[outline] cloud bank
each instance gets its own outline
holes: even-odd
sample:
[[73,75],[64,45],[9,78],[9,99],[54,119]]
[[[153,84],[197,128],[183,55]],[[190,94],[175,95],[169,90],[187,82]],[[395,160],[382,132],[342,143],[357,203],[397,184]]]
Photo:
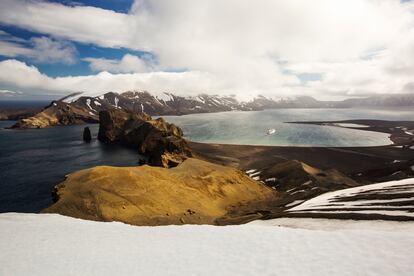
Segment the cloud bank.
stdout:
[[40,37],[34,37],[29,40],[22,39],[11,35],[5,32],[0,32],[0,55],[8,57],[26,57],[38,63],[60,63],[70,65],[76,63],[77,55],[77,51],[74,45],[69,42],[52,39],[44,36]]
[[[66,92],[83,90],[122,91],[126,89],[145,89],[159,91],[175,91],[181,94],[196,94],[204,92],[223,94],[236,94],[241,98],[259,94],[274,97],[303,94],[324,98],[341,97],[389,93],[411,93],[413,88],[411,77],[414,70],[414,3],[395,0],[279,0],[271,1],[259,0],[254,2],[243,0],[177,0],[173,1],[151,0],[136,0],[127,15],[99,8],[80,6],[69,6],[41,1],[3,0],[0,4],[0,22],[42,33],[61,39],[97,45],[101,47],[122,48],[151,52],[157,59],[157,66],[150,64],[144,59],[128,54],[119,60],[100,58],[85,58],[97,75],[51,78],[43,75],[35,68],[14,60],[0,62],[0,83],[5,83],[9,86]],[[305,74],[313,74],[321,77],[310,81],[301,78]],[[17,70],[22,75],[7,76],[10,69]],[[162,72],[167,71],[187,71],[179,73]]]
[[100,72],[101,71],[106,71],[116,73],[137,73],[151,71],[153,66],[156,66],[153,62],[150,57],[143,56],[142,58],[129,54],[125,54],[122,59],[118,60],[114,59],[98,58],[85,58],[82,60],[89,62],[89,67],[90,65],[91,70]]

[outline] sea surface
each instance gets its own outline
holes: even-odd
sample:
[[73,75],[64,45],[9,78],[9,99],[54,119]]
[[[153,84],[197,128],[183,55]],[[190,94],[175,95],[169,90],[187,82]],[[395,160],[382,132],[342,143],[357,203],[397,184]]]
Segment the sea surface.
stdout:
[[42,100],[34,101],[26,101],[22,100],[18,101],[14,100],[0,100],[0,110],[14,109],[21,108],[41,108],[46,106],[52,101],[40,101]]
[[37,212],[52,204],[51,192],[54,186],[64,180],[65,175],[74,171],[99,165],[128,166],[137,165],[138,155],[136,151],[122,147],[105,145],[97,141],[98,125],[89,125],[94,139],[91,143],[83,143],[82,136],[85,125],[79,126],[56,127],[44,129],[10,130],[3,129],[15,123],[10,121],[0,121],[0,212]]
[[[102,144],[96,140],[99,125],[89,125],[94,137],[93,142],[88,144],[82,141],[83,126],[52,127],[47,129],[17,130],[3,129],[15,123],[10,121],[0,121],[0,212],[38,212],[52,203],[51,193],[54,186],[64,180],[66,174],[81,169],[99,165],[128,166],[136,165],[139,157],[136,151],[130,149]],[[187,138],[194,141],[242,144],[294,146],[364,146],[385,145],[390,143],[387,134],[358,130],[345,129],[337,127],[289,124],[283,122],[298,121],[365,119],[414,120],[414,110],[378,110],[342,109],[283,109],[254,112],[232,112],[165,117],[167,121],[173,122],[182,127]],[[271,128],[277,129],[274,135],[266,135],[266,130]]]

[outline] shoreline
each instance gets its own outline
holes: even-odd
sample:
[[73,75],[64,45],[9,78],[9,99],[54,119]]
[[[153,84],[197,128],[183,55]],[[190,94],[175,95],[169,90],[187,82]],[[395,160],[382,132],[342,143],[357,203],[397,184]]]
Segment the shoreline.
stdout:
[[[358,130],[365,131],[369,131],[385,133],[390,134],[390,139],[394,145],[413,146],[414,144],[414,121],[398,121],[382,120],[360,119],[356,119],[354,120],[324,121],[299,121],[287,122],[285,123],[300,124],[307,124],[325,126],[329,126],[345,128]],[[343,126],[348,125],[350,126]]]
[[[252,172],[257,180],[267,184],[269,179],[278,179],[274,176],[286,177],[287,171],[280,171],[280,167],[286,167],[287,163],[305,164],[324,171],[320,174],[333,174],[329,181],[341,179],[342,175],[356,182],[358,186],[413,177],[414,176],[413,137],[396,127],[414,129],[414,122],[386,121],[387,126],[380,129],[385,131],[387,127],[393,138],[393,144],[384,146],[352,147],[313,147],[279,146],[234,145],[224,144],[213,144],[189,142],[190,147],[194,152],[196,157],[207,161],[237,168],[248,174]],[[296,169],[285,180],[295,180],[297,188],[293,190],[283,189],[278,183],[275,187],[280,194],[280,198],[274,202],[272,206],[253,214],[245,212],[241,209],[238,214],[233,214],[235,220],[230,217],[222,222],[232,222],[239,223],[259,219],[270,219],[282,217],[315,217],[319,216],[340,219],[384,219],[385,216],[376,215],[306,214],[293,214],[284,212],[295,202],[306,200],[327,192],[347,188],[337,183],[330,186],[320,187],[321,181],[313,186],[306,185],[305,178],[298,178],[294,175],[301,175],[303,171]],[[379,131],[378,123],[384,121],[364,120],[365,124],[371,123],[369,130]],[[347,123],[362,122],[357,120],[348,120]],[[397,220],[408,220],[405,218],[393,218]],[[327,122],[316,122],[322,124]]]
[[[340,183],[346,179],[350,179],[361,185],[413,177],[414,173],[412,168],[414,164],[411,147],[402,147],[406,145],[411,145],[411,140],[404,144],[393,142],[395,144],[380,146],[350,147],[292,146],[270,146],[246,145],[188,142],[196,158],[221,165],[237,168],[255,180],[259,181],[272,187],[272,183],[268,183],[267,180],[278,178],[282,174],[292,171],[291,175],[281,181],[281,183],[289,183],[290,187],[281,189],[275,185],[275,189],[281,196],[268,206],[257,206],[253,211],[252,206],[242,206],[236,211],[219,220],[218,225],[243,223],[253,220],[286,216],[283,212],[295,201],[308,199],[323,193],[349,187]],[[394,138],[411,136],[396,127],[405,127],[409,129],[414,122],[386,121],[387,127],[396,129]],[[325,182],[321,182],[310,175],[303,172],[300,164],[305,164],[321,171],[321,176],[326,174],[329,176]],[[310,178],[316,181],[309,187],[302,187]],[[280,168],[286,165],[290,166],[285,172],[280,172]],[[357,123],[363,120],[349,120],[340,122]],[[298,192],[288,192],[293,186],[298,188]],[[303,123],[325,124],[329,122],[299,122]],[[384,122],[371,120],[373,123]],[[294,174],[301,175],[299,179]],[[327,185],[332,180],[332,186]],[[375,127],[371,125],[370,130]],[[367,128],[358,130],[369,130]],[[378,127],[375,131],[379,131]]]
[[[412,159],[410,150],[414,150],[414,134],[409,134],[408,130],[414,130],[414,121],[396,121],[374,120],[365,120],[360,120],[327,121],[309,122],[289,122],[299,124],[307,124],[326,125],[353,129],[365,131],[370,131],[386,133],[390,134],[391,145],[372,146],[348,146],[342,147],[320,146],[279,146],[257,145],[230,144],[216,143],[206,143],[189,141],[190,144],[201,157],[210,160],[214,160],[222,163],[248,156],[253,159],[262,159],[274,163],[265,156],[264,151],[268,151],[266,155],[274,155],[271,157],[279,157],[280,160],[299,160],[323,169],[329,169],[329,166],[323,162],[316,159],[325,159],[332,152],[341,156],[327,158],[330,160],[331,168],[337,168],[337,165],[341,163],[339,159],[335,162],[334,158],[341,157],[347,154],[392,161],[397,160],[408,160]],[[363,128],[351,127],[345,127],[333,124],[338,123],[357,124],[366,125],[368,126]],[[247,162],[239,160],[241,168],[248,170],[254,161]],[[340,169],[343,173],[350,174],[355,173],[349,165],[349,169]],[[373,166],[366,167],[362,166],[361,171]],[[242,155],[243,151],[248,153],[248,155]],[[377,162],[373,165],[375,168]],[[216,159],[213,155],[217,155]]]

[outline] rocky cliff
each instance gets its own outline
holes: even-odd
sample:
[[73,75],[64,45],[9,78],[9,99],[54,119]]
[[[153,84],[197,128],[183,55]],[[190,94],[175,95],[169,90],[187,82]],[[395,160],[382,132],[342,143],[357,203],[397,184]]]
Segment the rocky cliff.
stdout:
[[65,181],[55,187],[56,203],[43,211],[49,213],[55,213],[85,219],[103,221],[119,221],[136,225],[198,224],[217,224],[218,219],[237,209],[242,206],[246,213],[254,213],[269,202],[273,200],[276,194],[273,190],[260,183],[253,180],[239,170],[214,164],[196,159],[189,158],[179,166],[171,169],[147,166],[122,168],[101,166],[83,170],[70,174]]
[[100,111],[100,125],[98,137],[99,140],[106,143],[119,143],[137,149],[139,153],[147,157],[150,165],[169,167],[174,167],[183,162],[186,158],[191,157],[191,152],[186,142],[183,138],[183,133],[181,129],[173,124],[167,123],[161,118],[153,119],[148,115],[144,113],[130,113],[117,109],[105,111]]
[[70,125],[86,123],[98,123],[98,115],[88,111],[76,105],[67,104],[67,103],[59,101],[53,101],[50,105],[46,107],[40,112],[30,117],[21,119],[11,128],[43,128],[51,126],[60,125]]

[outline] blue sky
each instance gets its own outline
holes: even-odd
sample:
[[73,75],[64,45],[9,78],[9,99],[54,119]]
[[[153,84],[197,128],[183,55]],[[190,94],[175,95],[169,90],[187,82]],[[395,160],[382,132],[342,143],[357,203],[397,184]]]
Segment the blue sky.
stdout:
[[133,2],[133,0],[77,0],[73,1],[69,0],[53,0],[49,2],[53,2],[60,3],[67,5],[81,5],[97,7],[105,9],[113,10],[117,12],[123,13],[127,13],[129,10]]
[[307,95],[322,99],[339,99],[377,94],[412,93],[414,66],[414,1],[384,0],[314,0],[280,0],[255,2],[238,0],[176,0],[172,1],[152,0],[0,0],[0,99],[7,97],[29,98],[44,97],[54,98],[80,91],[96,95],[110,91],[145,90],[160,95],[164,92],[173,92],[180,95],[196,95],[202,93],[234,95],[243,100],[259,95],[274,98]]
[[[76,62],[70,65],[57,62],[51,63],[37,62],[30,58],[22,56],[17,58],[29,65],[34,65],[38,68],[40,72],[52,77],[63,76],[89,75],[93,73],[89,66],[89,62],[84,61],[81,59],[88,57],[114,59],[121,59],[126,54],[130,54],[138,56],[145,54],[145,52],[132,50],[124,48],[103,48],[93,44],[79,43],[73,40],[72,43],[76,49]],[[52,0],[52,2],[60,3],[66,5],[80,5],[97,7],[115,11],[121,13],[127,13],[132,5],[133,0],[79,0],[75,1],[65,0]],[[2,24],[0,24],[0,30],[1,30],[15,37],[29,40],[34,37],[50,37],[48,34],[35,32],[13,26]],[[0,55],[0,61],[9,59],[9,57]]]

